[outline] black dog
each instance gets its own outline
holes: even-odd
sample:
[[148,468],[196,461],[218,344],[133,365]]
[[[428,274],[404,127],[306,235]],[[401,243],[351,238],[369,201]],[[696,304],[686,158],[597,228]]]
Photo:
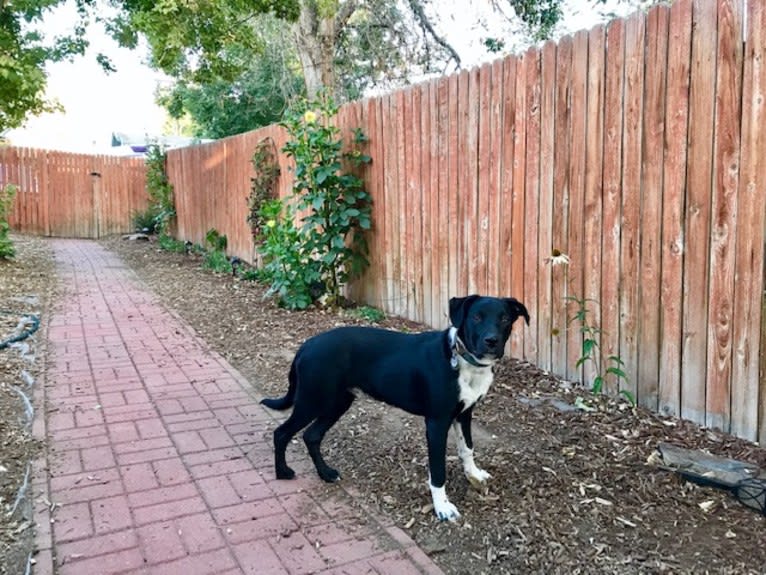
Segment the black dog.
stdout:
[[460,514],[445,494],[447,436],[451,424],[455,431],[459,455],[466,475],[470,481],[484,483],[491,475],[474,465],[471,432],[471,417],[474,404],[487,393],[493,378],[492,366],[501,358],[514,321],[523,316],[529,324],[529,315],[525,306],[514,298],[497,298],[473,295],[463,298],[452,298],[449,303],[451,327],[443,332],[433,331],[417,334],[406,334],[377,328],[357,327],[341,327],[310,338],[299,349],[291,365],[288,392],[283,398],[261,400],[267,407],[283,410],[295,405],[292,415],[274,431],[276,478],[292,479],[295,472],[286,464],[285,450],[292,437],[309,424],[303,438],[320,477],[329,482],[337,480],[340,475],[323,460],[320,445],[325,434],[352,405],[355,390],[360,390],[376,399],[425,417],[427,437],[431,492],[435,511],[439,519],[455,520]]

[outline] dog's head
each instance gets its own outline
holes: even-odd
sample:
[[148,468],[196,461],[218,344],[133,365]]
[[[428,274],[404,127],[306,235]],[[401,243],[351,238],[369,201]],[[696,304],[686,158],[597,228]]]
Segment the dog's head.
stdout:
[[520,317],[524,317],[528,325],[530,320],[529,314],[525,306],[514,298],[500,298],[472,295],[461,298],[451,298],[449,302],[450,320],[453,327],[457,329],[457,334],[469,351],[479,359],[485,358],[495,360],[503,357],[505,345],[510,335],[513,323]]

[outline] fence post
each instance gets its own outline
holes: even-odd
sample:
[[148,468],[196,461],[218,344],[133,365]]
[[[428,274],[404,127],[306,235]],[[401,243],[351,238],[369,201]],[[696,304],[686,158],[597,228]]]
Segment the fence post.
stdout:
[[93,234],[95,239],[100,238],[101,220],[101,203],[102,188],[101,184],[102,176],[100,172],[95,170],[90,173],[92,186],[93,216]]

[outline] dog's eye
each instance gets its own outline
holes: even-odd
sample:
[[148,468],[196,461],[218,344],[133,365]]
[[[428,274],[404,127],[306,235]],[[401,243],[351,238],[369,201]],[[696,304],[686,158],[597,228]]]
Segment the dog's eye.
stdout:
[[478,323],[482,321],[482,316],[479,314],[475,314],[472,316],[472,320],[474,323]]
[[502,315],[500,319],[501,323],[506,324],[510,322],[511,320],[509,316],[506,315]]

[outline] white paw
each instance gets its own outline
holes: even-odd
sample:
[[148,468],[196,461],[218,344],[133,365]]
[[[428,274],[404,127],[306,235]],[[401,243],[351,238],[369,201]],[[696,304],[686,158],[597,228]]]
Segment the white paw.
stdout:
[[434,510],[437,517],[440,521],[453,521],[457,520],[460,516],[459,512],[455,505],[448,501],[444,501],[438,505],[434,504]]
[[482,469],[474,466],[472,469],[466,469],[465,472],[467,479],[473,484],[484,484],[488,480],[492,478],[491,474]]
[[438,519],[442,521],[454,521],[460,517],[460,514],[455,506],[448,499],[444,487],[437,488],[432,485],[430,487],[431,491],[434,511]]

